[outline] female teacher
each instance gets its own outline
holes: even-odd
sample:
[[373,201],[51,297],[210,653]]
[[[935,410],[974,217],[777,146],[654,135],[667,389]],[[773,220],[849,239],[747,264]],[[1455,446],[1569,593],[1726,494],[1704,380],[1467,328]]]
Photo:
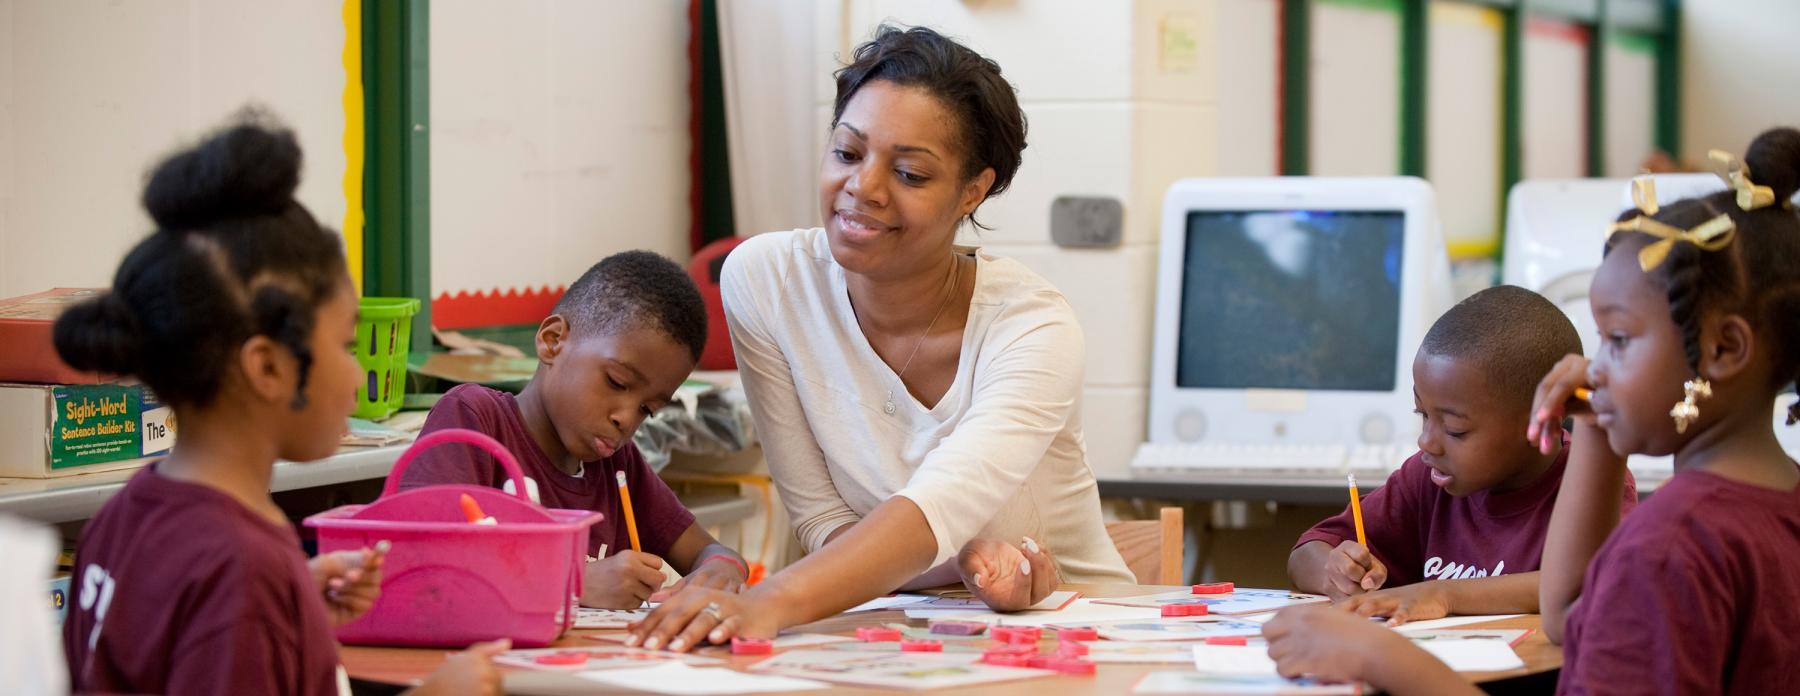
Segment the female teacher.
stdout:
[[839,72],[830,139],[818,182],[825,227],[754,236],[733,251],[723,269],[722,292],[741,377],[775,484],[809,556],[739,595],[693,587],[675,593],[633,629],[628,644],[682,650],[739,635],[770,637],[782,628],[825,617],[897,589],[961,582],[994,609],[1023,609],[1048,595],[1059,582],[1133,582],[1102,524],[1095,481],[1085,458],[1079,411],[1085,356],[1083,333],[1061,293],[1020,264],[953,244],[957,229],[984,201],[1006,190],[1020,164],[1027,129],[1013,90],[995,63],[929,29],[882,27]]

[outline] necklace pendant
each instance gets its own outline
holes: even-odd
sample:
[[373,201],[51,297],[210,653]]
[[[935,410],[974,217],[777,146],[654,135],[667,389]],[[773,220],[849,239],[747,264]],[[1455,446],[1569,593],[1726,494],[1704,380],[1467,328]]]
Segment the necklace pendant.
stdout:
[[884,414],[893,415],[896,409],[892,396],[892,392],[890,389],[883,407]]

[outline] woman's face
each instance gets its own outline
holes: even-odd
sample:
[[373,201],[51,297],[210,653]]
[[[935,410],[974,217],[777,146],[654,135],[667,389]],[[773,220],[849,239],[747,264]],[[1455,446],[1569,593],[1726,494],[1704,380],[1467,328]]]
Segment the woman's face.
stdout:
[[957,122],[939,100],[923,90],[878,80],[865,84],[850,98],[832,131],[820,173],[820,204],[833,257],[848,271],[876,278],[895,278],[925,272],[946,261],[959,222],[982,201],[995,176],[991,167],[966,180]]

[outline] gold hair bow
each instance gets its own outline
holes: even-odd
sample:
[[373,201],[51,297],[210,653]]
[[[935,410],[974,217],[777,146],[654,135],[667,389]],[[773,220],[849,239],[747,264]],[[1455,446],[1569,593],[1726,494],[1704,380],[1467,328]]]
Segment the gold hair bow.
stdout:
[[1712,161],[1715,173],[1723,179],[1736,193],[1736,202],[1742,210],[1749,211],[1775,204],[1774,192],[1770,187],[1757,185],[1751,180],[1749,166],[1726,151],[1716,150],[1709,150],[1708,157]]
[[1645,216],[1614,224],[1613,231],[1634,231],[1660,238],[1639,251],[1638,259],[1641,269],[1647,272],[1663,262],[1677,241],[1688,242],[1706,251],[1718,251],[1729,245],[1734,238],[1735,224],[1727,214],[1721,214],[1689,230],[1683,230]]

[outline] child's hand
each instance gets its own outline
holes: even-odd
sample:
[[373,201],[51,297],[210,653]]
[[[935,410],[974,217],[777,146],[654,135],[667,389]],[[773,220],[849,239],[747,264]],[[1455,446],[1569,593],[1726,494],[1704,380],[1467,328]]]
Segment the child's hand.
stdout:
[[328,611],[336,626],[342,626],[361,616],[370,609],[380,593],[381,569],[387,548],[385,541],[374,548],[367,547],[354,551],[338,551],[320,555],[309,560],[308,566],[324,597]]
[[1330,552],[1325,561],[1325,572],[1327,583],[1326,593],[1335,603],[1348,597],[1376,590],[1384,584],[1388,574],[1384,565],[1366,548],[1352,540],[1345,540]]
[[581,604],[589,607],[611,609],[637,609],[666,581],[662,570],[663,560],[655,555],[633,551],[622,551],[603,559],[589,563],[584,568]]
[[492,662],[493,657],[512,648],[509,639],[502,639],[473,645],[465,651],[451,655],[416,688],[406,692],[410,696],[499,696],[503,693],[501,675]]
[[659,602],[688,586],[721,590],[727,592],[739,592],[747,581],[744,574],[738,565],[723,557],[715,555],[708,558],[690,573],[684,576],[673,585],[656,591],[648,599],[652,602]]
[[1527,435],[1528,442],[1548,455],[1562,439],[1562,419],[1567,416],[1589,425],[1594,424],[1594,413],[1588,401],[1576,397],[1577,389],[1588,389],[1590,382],[1588,375],[1590,362],[1582,355],[1570,354],[1561,359],[1541,381],[1535,393]]
[[1369,666],[1396,642],[1407,642],[1399,634],[1357,615],[1322,606],[1306,606],[1282,610],[1262,627],[1262,635],[1268,642],[1268,654],[1283,677],[1294,678],[1305,676],[1328,681],[1365,681]]
[[967,543],[957,555],[957,568],[964,585],[991,608],[1001,611],[1017,611],[1032,606],[1052,593],[1061,579],[1053,556],[1033,539],[1025,536],[1018,547],[991,539],[975,539]]
[[1340,608],[1362,617],[1388,616],[1387,626],[1396,626],[1410,621],[1434,619],[1448,616],[1450,609],[1448,598],[1440,581],[1428,581],[1359,595],[1349,598],[1340,604]]

